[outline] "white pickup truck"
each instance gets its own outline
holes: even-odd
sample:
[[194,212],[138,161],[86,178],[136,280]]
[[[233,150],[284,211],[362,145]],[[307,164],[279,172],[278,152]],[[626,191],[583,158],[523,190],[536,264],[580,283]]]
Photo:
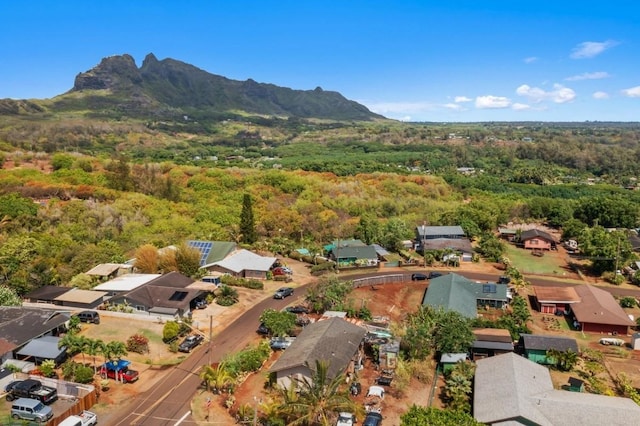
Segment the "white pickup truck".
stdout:
[[97,415],[90,411],[85,410],[78,414],[70,416],[63,420],[58,426],[91,426],[97,424]]

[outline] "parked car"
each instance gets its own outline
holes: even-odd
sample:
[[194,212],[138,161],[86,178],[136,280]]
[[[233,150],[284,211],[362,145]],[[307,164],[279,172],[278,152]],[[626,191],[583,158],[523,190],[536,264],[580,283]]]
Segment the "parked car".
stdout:
[[290,275],[294,272],[289,268],[284,266],[279,266],[272,269],[273,276],[274,275]]
[[356,421],[354,414],[346,412],[340,412],[337,421],[336,426],[351,426],[355,425]]
[[362,426],[381,426],[382,424],[382,416],[380,413],[374,412],[371,412],[367,413],[365,418],[362,424]]
[[433,271],[432,271],[427,274],[429,280],[430,279],[431,279],[439,277],[443,275],[441,272]]
[[196,309],[206,309],[208,305],[206,300],[204,299],[197,299],[194,305]]
[[94,311],[87,310],[79,313],[77,315],[81,322],[89,323],[100,324],[100,317],[98,312]]
[[294,289],[290,287],[280,287],[275,293],[273,297],[275,299],[283,299],[286,297],[293,295],[294,291]]
[[276,350],[283,350],[287,348],[295,341],[295,337],[272,337],[270,341],[270,345],[271,349]]
[[[115,380],[124,382],[125,383],[131,383],[137,381],[139,378],[139,372],[135,370],[129,369],[127,365],[123,364],[130,362],[128,361],[121,360],[116,363],[112,362],[108,362],[102,365],[100,371],[100,375],[105,378],[115,379]],[[120,366],[120,368],[116,370],[116,366]]]
[[40,381],[33,379],[28,379],[26,380],[18,380],[10,382],[5,389],[7,393],[6,397],[7,401],[12,401],[21,398],[28,398],[35,399],[45,404],[51,404],[58,399],[57,389],[53,387],[43,385]]
[[11,416],[15,421],[20,419],[36,421],[39,424],[48,422],[53,416],[53,412],[52,408],[35,399],[27,398],[19,398],[11,404]]
[[511,278],[508,276],[507,276],[504,275],[499,277],[498,282],[500,284],[508,284],[511,282]]
[[421,273],[413,273],[411,276],[411,280],[414,281],[418,281],[427,280],[428,278],[427,274]]
[[271,334],[271,332],[269,328],[263,323],[262,324],[261,322],[256,331],[259,334],[263,335],[267,335]]
[[91,411],[83,410],[82,412],[76,415],[72,415],[63,420],[58,426],[92,426],[97,424],[97,415]]
[[309,311],[305,306],[301,305],[296,305],[294,306],[290,306],[285,308],[286,311],[291,313],[300,314],[307,314],[310,312]]
[[204,341],[204,336],[197,334],[193,334],[188,336],[182,341],[178,347],[178,350],[181,352],[189,353]]

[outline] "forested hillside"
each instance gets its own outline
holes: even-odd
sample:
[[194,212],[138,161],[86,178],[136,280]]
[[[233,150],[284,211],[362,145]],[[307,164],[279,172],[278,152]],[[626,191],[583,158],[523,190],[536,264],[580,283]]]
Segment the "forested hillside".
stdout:
[[[158,248],[192,239],[244,241],[239,221],[245,194],[251,197],[258,240],[250,248],[280,252],[302,246],[320,254],[323,245],[337,238],[359,237],[395,250],[403,239],[412,238],[416,224],[461,225],[470,237],[480,241],[507,222],[538,222],[562,229],[566,237],[579,239],[597,257],[629,263],[634,257],[627,243],[602,231],[606,228],[634,229],[640,225],[640,195],[637,178],[640,173],[640,125],[636,123],[401,123],[388,120],[372,122],[329,121],[295,116],[279,117],[241,112],[213,114],[209,111],[155,119],[128,115],[99,96],[99,88],[93,88],[87,103],[86,85],[105,80],[86,73],[75,91],[53,100],[0,101],[0,280],[22,294],[45,284],[80,285],[78,276],[99,262],[121,262],[134,256],[137,249],[148,244]],[[171,62],[166,70],[207,78],[196,70]],[[126,86],[137,81],[135,66],[124,73]],[[598,266],[598,273],[612,269],[614,262]],[[162,67],[151,60],[149,66],[159,73]],[[169,90],[167,99],[180,94]]]

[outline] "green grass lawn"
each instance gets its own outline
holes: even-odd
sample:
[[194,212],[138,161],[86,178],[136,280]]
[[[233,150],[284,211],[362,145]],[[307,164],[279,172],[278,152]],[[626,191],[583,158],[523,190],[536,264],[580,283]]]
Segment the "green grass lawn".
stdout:
[[513,266],[517,268],[522,273],[527,274],[562,275],[565,271],[567,265],[565,259],[561,258],[556,251],[548,252],[543,256],[539,257],[533,256],[530,250],[521,249],[508,244],[505,253],[506,257],[509,258]]

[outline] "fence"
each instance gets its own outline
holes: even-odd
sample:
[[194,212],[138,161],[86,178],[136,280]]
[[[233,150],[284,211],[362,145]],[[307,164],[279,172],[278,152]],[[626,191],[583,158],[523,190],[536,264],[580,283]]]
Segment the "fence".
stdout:
[[371,277],[357,279],[353,280],[353,287],[357,288],[365,286],[379,285],[397,283],[404,282],[405,278],[404,274],[393,274],[381,276]]

